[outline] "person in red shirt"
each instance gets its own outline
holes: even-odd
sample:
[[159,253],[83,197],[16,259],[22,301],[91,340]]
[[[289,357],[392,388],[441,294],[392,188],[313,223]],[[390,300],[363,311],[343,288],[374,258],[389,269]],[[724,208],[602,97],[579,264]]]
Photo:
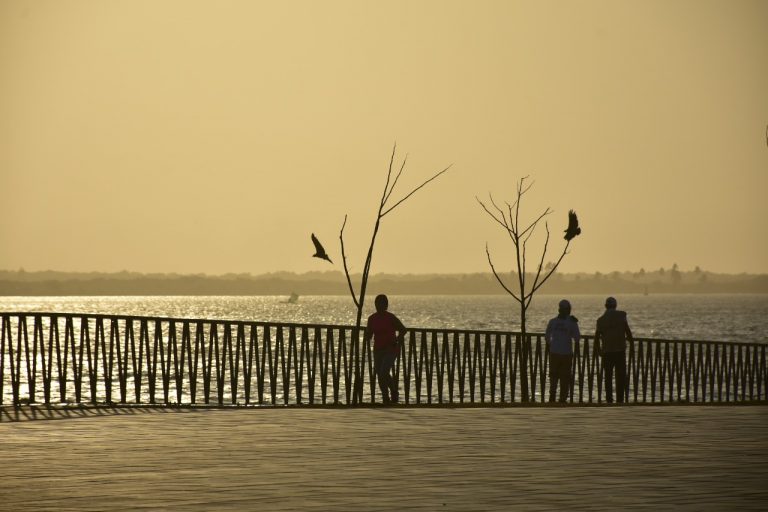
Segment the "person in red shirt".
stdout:
[[364,335],[365,346],[373,336],[374,342],[374,365],[376,374],[384,403],[395,403],[399,402],[398,384],[390,373],[400,352],[400,348],[404,341],[404,336],[407,329],[397,317],[388,311],[388,298],[384,294],[376,296],[375,301],[376,312],[369,317]]

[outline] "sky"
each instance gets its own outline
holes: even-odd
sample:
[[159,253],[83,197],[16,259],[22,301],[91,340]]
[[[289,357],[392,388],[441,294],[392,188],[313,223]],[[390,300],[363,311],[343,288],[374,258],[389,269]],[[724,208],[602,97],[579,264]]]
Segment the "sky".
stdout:
[[[339,232],[346,214],[345,243],[351,271],[362,270],[393,146],[397,143],[396,166],[409,155],[392,202],[449,164],[453,167],[383,218],[374,255],[373,273],[487,272],[486,242],[499,270],[513,269],[513,248],[505,232],[482,211],[475,198],[514,201],[516,182],[525,175],[534,184],[521,203],[521,224],[551,207],[548,262],[560,255],[569,208],[577,211],[582,229],[560,267],[562,273],[669,268],[768,274],[768,142],[768,2],[762,1],[350,1],[150,1],[0,0],[0,269],[163,272],[224,274],[340,270]],[[310,233],[318,235],[335,264],[314,258]],[[529,243],[529,262],[537,260],[544,234],[543,224]]]

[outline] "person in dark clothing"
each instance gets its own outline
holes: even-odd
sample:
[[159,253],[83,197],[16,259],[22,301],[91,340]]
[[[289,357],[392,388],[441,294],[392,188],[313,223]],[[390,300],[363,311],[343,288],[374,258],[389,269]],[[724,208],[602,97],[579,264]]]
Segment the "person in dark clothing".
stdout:
[[597,321],[595,336],[595,348],[602,357],[604,373],[606,401],[613,404],[613,376],[615,371],[616,397],[618,403],[623,403],[627,392],[626,347],[626,340],[633,341],[632,333],[628,324],[626,311],[618,311],[616,298],[608,297],[605,303],[605,312]]
[[572,341],[577,341],[581,338],[577,319],[571,315],[571,304],[566,299],[559,301],[558,316],[550,320],[546,328],[545,339],[549,347],[550,357],[550,386],[549,401],[554,402],[559,381],[559,403],[567,402],[571,385],[572,376],[573,346]]
[[374,366],[384,403],[397,403],[399,399],[397,383],[391,373],[394,366],[404,340],[404,336],[407,329],[395,315],[387,311],[388,307],[388,299],[386,295],[378,295],[375,299],[376,312],[369,317],[364,335],[365,346],[373,336],[374,342]]

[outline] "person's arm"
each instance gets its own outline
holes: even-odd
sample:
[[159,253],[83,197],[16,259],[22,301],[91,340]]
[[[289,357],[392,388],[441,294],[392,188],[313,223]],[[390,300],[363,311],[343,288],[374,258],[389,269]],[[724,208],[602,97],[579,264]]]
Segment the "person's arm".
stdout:
[[551,338],[552,332],[553,320],[550,320],[547,325],[545,332],[545,341],[547,345],[551,345]]
[[370,327],[370,318],[369,318],[364,331],[364,338],[363,340],[366,345],[370,340],[372,335],[372,331]]
[[630,342],[634,342],[633,335],[627,321],[626,317],[625,315],[624,322],[625,333],[627,337],[627,338]]
[[580,340],[581,336],[579,327],[577,322],[575,320],[573,323],[573,329],[572,334],[574,342],[578,342]]
[[601,356],[602,352],[600,346],[601,330],[600,332],[599,321],[596,326],[594,338],[594,352],[598,354],[597,355]]
[[397,341],[399,345],[404,345],[404,339],[407,329],[404,325],[399,319],[399,318],[393,315],[395,323],[395,327],[397,332]]

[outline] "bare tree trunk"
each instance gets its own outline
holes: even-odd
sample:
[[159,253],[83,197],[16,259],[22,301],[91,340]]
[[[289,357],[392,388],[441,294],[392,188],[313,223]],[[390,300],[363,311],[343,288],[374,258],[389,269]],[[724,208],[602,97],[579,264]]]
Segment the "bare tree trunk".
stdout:
[[520,316],[521,320],[520,325],[521,338],[520,353],[521,355],[519,373],[520,371],[521,395],[521,401],[525,403],[529,402],[530,398],[529,393],[528,363],[530,356],[530,343],[527,335],[526,318],[526,314],[527,308],[524,302],[520,302]]
[[[550,234],[548,226],[545,221],[546,237],[542,253],[529,292],[526,280],[526,245],[541,220],[552,212],[549,207],[526,227],[521,227],[519,213],[522,197],[530,188],[532,184],[525,186],[526,176],[518,181],[516,199],[512,204],[506,203],[507,209],[499,208],[491,195],[490,199],[491,209],[478,199],[477,201],[490,217],[504,229],[515,247],[515,261],[517,269],[519,295],[512,291],[504,282],[495,270],[487,243],[486,250],[488,261],[494,275],[501,287],[520,304],[520,327],[521,337],[519,349],[519,370],[521,386],[521,402],[530,402],[534,397],[530,396],[528,366],[531,355],[531,344],[527,333],[526,314],[535,293],[552,275],[558,267],[567,252],[571,239],[580,232],[575,213],[570,212],[565,246],[557,261],[545,270],[544,263],[548,248]],[[572,235],[571,219],[574,223]]]
[[[355,293],[347,264],[343,235],[347,219],[346,214],[340,233],[340,240],[343,264],[346,278],[351,296],[356,308],[356,319],[352,337],[352,357],[354,368],[352,391],[352,402],[356,404],[362,402],[363,394],[364,378],[367,349],[361,342],[362,319],[367,288],[372,262],[376,239],[383,217],[389,213],[409,198],[420,189],[447,171],[451,166],[445,168],[412,190],[392,206],[387,207],[388,201],[404,169],[407,157],[403,160],[400,170],[392,182],[392,170],[396,149],[396,144],[392,152],[385,185],[378,208],[377,217],[373,230],[368,251],[362,273],[359,294]],[[365,350],[361,358],[361,349]]]

